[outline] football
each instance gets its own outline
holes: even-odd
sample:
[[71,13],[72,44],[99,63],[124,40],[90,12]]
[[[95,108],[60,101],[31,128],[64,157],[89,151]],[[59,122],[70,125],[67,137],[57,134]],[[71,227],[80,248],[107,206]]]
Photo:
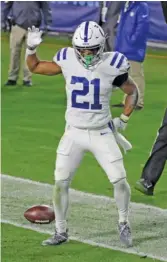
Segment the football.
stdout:
[[36,205],[38,206],[33,206],[29,208],[29,209],[24,212],[24,217],[29,221],[32,223],[41,224],[48,224],[52,222],[55,218],[55,214],[53,208],[49,206],[45,205]]

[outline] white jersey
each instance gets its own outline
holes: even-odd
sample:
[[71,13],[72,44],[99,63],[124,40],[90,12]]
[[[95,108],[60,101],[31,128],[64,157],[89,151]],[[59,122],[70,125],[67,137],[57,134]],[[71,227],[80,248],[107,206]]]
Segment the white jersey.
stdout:
[[62,49],[54,56],[53,61],[57,63],[61,67],[66,83],[67,107],[65,117],[67,124],[68,124],[77,128],[93,129],[100,128],[106,125],[112,118],[110,110],[110,99],[112,92],[113,87],[113,82],[116,77],[122,74],[127,73],[129,68],[129,64],[125,56],[118,52],[111,52],[103,53],[102,61],[100,62],[92,69],[87,70],[77,59],[73,48],[68,47]]

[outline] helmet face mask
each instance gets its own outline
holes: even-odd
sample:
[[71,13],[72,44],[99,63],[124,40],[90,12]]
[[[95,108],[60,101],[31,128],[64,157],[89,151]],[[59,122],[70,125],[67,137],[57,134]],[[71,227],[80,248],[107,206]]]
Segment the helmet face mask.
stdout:
[[89,69],[97,64],[101,59],[104,48],[105,40],[105,36],[103,31],[101,27],[96,23],[91,21],[92,22],[83,22],[76,30],[74,34],[72,42],[75,53],[78,60],[85,68]]
[[[76,47],[75,52],[79,61],[88,69],[90,67],[95,65],[101,58],[100,54],[101,55],[103,51],[103,49],[101,52],[101,46],[94,46],[96,47],[88,48],[80,48]],[[87,55],[86,52],[89,52]]]

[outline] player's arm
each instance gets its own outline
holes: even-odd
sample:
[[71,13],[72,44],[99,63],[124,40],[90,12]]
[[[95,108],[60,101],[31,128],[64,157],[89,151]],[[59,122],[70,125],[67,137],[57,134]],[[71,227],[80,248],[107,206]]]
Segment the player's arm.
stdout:
[[27,43],[26,56],[26,61],[29,69],[32,73],[46,75],[56,75],[61,73],[62,71],[60,66],[54,62],[50,61],[41,61],[37,58],[36,53],[36,48],[42,41],[41,35],[42,37],[42,31],[41,31],[33,26],[33,27],[28,29]]
[[48,75],[49,76],[56,75],[62,73],[61,67],[54,62],[50,61],[40,61],[36,55],[36,52],[35,54],[29,55],[28,54],[26,59],[29,70],[33,73],[36,74]]
[[115,128],[119,128],[123,130],[125,129],[130,116],[137,104],[138,100],[139,94],[137,86],[131,77],[128,76],[128,72],[118,76],[114,79],[113,85],[117,86],[127,95],[126,98],[124,108],[120,118],[115,118],[115,123],[113,124],[117,127]]
[[121,87],[120,87],[123,92],[127,95],[126,98],[125,102],[124,109],[123,113],[124,115],[129,117],[133,111],[137,104],[138,100],[138,95],[139,97],[138,90],[137,86],[131,77],[129,76],[125,82],[123,83]]

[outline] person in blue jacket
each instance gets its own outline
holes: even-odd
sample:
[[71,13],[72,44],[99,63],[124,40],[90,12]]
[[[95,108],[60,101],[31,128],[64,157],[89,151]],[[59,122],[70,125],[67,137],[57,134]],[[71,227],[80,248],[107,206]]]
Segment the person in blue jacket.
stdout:
[[[127,1],[121,11],[120,18],[118,22],[118,26],[117,31],[114,48],[114,51],[117,51],[125,55],[129,61],[131,66],[130,71],[130,75],[134,80],[138,86],[140,94],[138,102],[136,109],[141,110],[144,105],[144,95],[145,83],[143,66],[143,62],[145,58],[146,50],[146,45],[148,33],[149,25],[149,8],[147,2],[135,1]],[[123,102],[119,104],[113,105],[113,107],[120,107],[124,106],[124,102],[126,98],[124,96]]]

